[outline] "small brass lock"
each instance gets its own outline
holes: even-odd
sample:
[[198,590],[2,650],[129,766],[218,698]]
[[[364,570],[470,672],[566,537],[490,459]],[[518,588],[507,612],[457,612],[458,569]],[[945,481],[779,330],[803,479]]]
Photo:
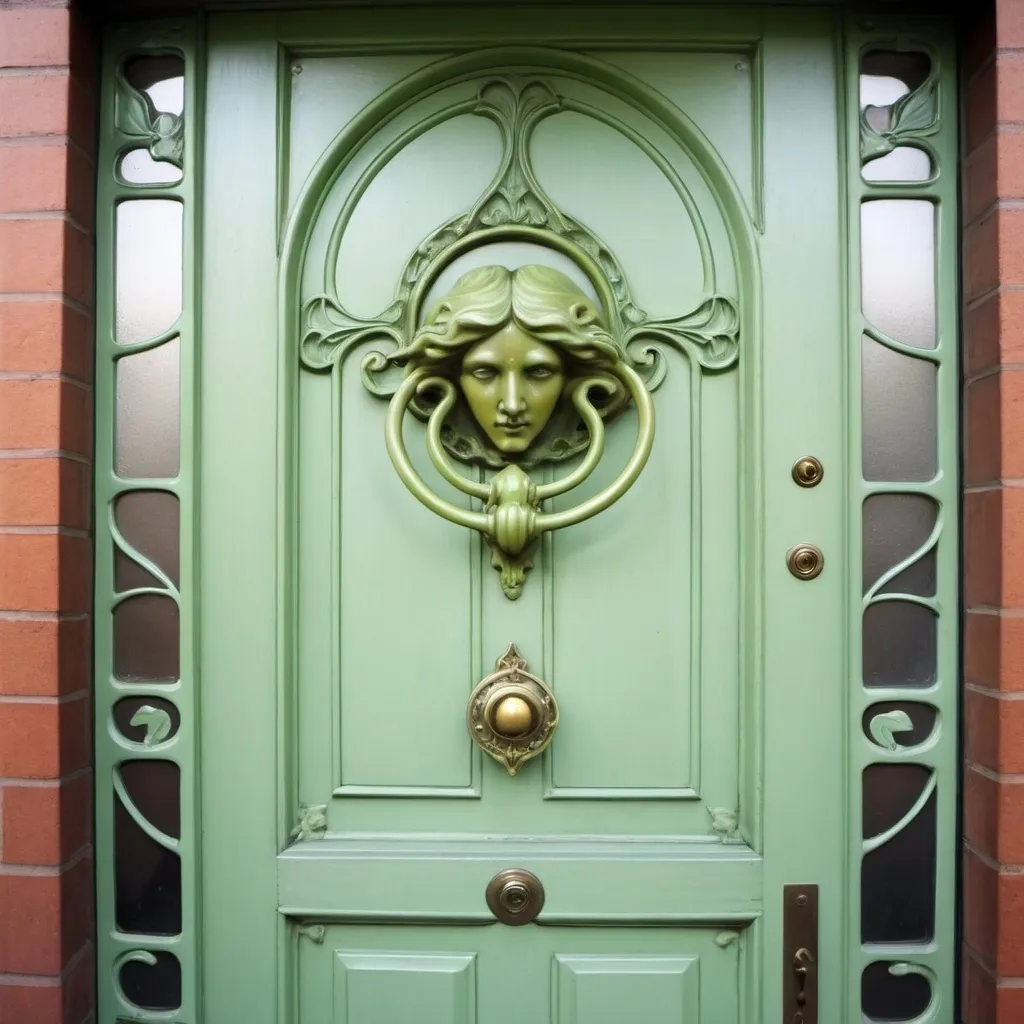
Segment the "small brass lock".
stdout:
[[824,469],[821,461],[813,456],[804,456],[796,460],[792,468],[792,477],[795,483],[804,488],[811,488],[816,486],[822,481]]
[[812,544],[803,543],[793,547],[787,554],[787,565],[792,575],[802,580],[810,580],[816,578],[822,571],[824,564],[824,556],[821,550]]
[[516,926],[530,923],[536,918],[543,906],[545,897],[543,886],[538,878],[531,872],[521,869],[510,869],[501,872],[492,878],[486,890],[486,899],[489,907],[496,919],[505,924]]

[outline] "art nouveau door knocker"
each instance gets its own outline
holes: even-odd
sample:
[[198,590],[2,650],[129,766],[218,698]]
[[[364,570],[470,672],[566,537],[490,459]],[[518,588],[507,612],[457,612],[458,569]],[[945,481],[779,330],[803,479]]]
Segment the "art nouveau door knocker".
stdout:
[[[406,486],[428,508],[454,523],[481,531],[490,547],[507,598],[519,597],[540,536],[547,531],[571,526],[599,513],[621,497],[638,477],[650,454],[654,436],[653,402],[641,379],[622,359],[614,340],[602,324],[596,305],[568,277],[549,267],[530,264],[511,271],[501,266],[488,266],[466,273],[432,311],[408,345],[388,357],[406,367],[406,377],[392,400],[387,422],[386,443],[392,462]],[[604,416],[623,407],[627,395],[636,404],[640,428],[634,452],[615,482],[585,502],[557,513],[543,511],[543,502],[577,486],[590,475],[604,453]],[[479,512],[458,506],[434,493],[412,466],[402,438],[403,415],[414,401],[427,418],[426,443],[431,460],[441,476],[459,490],[484,504]],[[589,438],[587,454],[573,471],[554,483],[538,484],[526,473],[532,451],[550,433],[576,432],[582,422]],[[447,418],[461,405],[463,427],[471,416],[481,446],[489,447],[488,462],[502,466],[487,484],[472,481],[455,470],[442,442]]]

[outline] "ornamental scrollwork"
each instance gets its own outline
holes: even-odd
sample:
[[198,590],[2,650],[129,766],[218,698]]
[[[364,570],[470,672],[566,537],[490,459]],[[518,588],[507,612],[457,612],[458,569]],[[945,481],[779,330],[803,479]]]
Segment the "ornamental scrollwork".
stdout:
[[[649,458],[654,440],[654,409],[651,394],[666,377],[665,348],[676,349],[707,373],[730,369],[738,358],[739,317],[735,304],[723,295],[707,294],[695,309],[674,316],[654,317],[636,305],[620,261],[592,230],[560,209],[543,190],[530,161],[530,142],[537,124],[565,108],[563,97],[545,80],[494,78],[481,86],[471,113],[495,122],[502,137],[502,158],[494,178],[469,209],[441,225],[419,244],[401,271],[392,301],[377,317],[358,317],[346,311],[332,288],[307,300],[302,309],[301,361],[311,371],[337,367],[354,346],[377,345],[360,364],[364,386],[374,395],[391,400],[385,436],[388,453],[399,475],[413,495],[437,515],[483,534],[506,597],[519,598],[543,533],[576,524],[608,508],[634,484]],[[497,241],[530,242],[572,260],[592,286],[597,300],[568,276],[544,264],[481,267],[464,274],[447,294],[424,310],[425,296],[443,268],[466,251]],[[606,425],[631,404],[637,412],[637,442],[623,470],[610,486],[577,506],[554,513],[543,504],[580,485],[592,472],[603,454]],[[438,475],[481,507],[458,505],[435,493],[414,468],[405,448],[403,420],[406,410],[426,425],[426,448]],[[579,465],[559,481],[541,484],[528,471],[581,456]],[[450,459],[494,472],[486,483],[459,473]]]
[[184,153],[185,133],[183,116],[166,112],[158,112],[149,96],[129,83],[121,66],[116,72],[114,126],[123,135],[146,147],[154,160],[170,163],[180,170],[184,165]]

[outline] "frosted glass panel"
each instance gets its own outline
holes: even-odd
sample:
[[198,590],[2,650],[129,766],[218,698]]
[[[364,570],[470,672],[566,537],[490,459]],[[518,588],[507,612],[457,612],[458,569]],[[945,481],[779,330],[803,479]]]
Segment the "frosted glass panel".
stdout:
[[183,206],[175,200],[147,199],[122,202],[116,210],[116,317],[115,340],[122,345],[139,342],[158,336],[173,326],[182,311],[182,240]]
[[908,146],[902,146],[885,155],[867,162],[862,169],[862,176],[865,181],[879,182],[926,181],[932,176],[932,166],[930,156],[922,150]]
[[935,344],[935,207],[926,200],[900,200],[867,201],[861,206],[862,284],[862,311],[870,323],[897,341],[920,348],[933,348]]
[[178,474],[180,455],[180,389],[179,340],[175,338],[157,348],[118,359],[116,373],[117,385],[115,419],[115,471],[123,478],[171,478]]
[[936,371],[933,364],[889,349],[866,337],[862,341],[862,442],[864,478],[874,481],[926,481],[932,479],[937,469]]
[[182,57],[174,54],[140,56],[124,63],[123,72],[128,82],[134,87],[147,94],[156,111],[180,115],[184,109],[184,61]]
[[175,184],[182,179],[183,172],[170,162],[154,160],[146,149],[136,149],[128,152],[123,158],[120,165],[120,174],[123,179],[132,184]]
[[861,62],[860,91],[860,106],[868,122],[876,131],[884,132],[889,129],[891,122],[891,108],[894,103],[924,83],[931,70],[930,58],[924,52],[904,51],[873,51],[864,55]]

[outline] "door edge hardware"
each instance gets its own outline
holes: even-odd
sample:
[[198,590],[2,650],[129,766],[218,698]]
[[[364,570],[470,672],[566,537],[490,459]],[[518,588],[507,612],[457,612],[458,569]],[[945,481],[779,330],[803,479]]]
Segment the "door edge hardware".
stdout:
[[486,890],[486,900],[489,908],[499,922],[512,926],[519,926],[533,922],[543,907],[545,899],[544,888],[538,877],[525,869],[508,869],[500,872],[491,879]]
[[792,469],[792,478],[797,485],[804,488],[812,488],[818,485],[823,477],[824,469],[820,460],[813,456],[807,456],[799,457],[794,463]]
[[545,682],[527,671],[527,662],[523,659],[514,643],[510,643],[507,650],[495,664],[495,671],[479,682],[470,695],[467,708],[467,724],[471,737],[480,748],[505,767],[510,776],[515,776],[526,761],[542,753],[550,743],[558,726],[559,714],[554,694]]
[[814,579],[822,572],[824,565],[824,556],[822,551],[814,545],[807,543],[795,545],[787,554],[786,559],[787,566],[792,575],[797,578],[805,581]]
[[783,899],[783,1024],[818,1024],[818,934],[819,890],[817,885],[791,884],[784,886]]

